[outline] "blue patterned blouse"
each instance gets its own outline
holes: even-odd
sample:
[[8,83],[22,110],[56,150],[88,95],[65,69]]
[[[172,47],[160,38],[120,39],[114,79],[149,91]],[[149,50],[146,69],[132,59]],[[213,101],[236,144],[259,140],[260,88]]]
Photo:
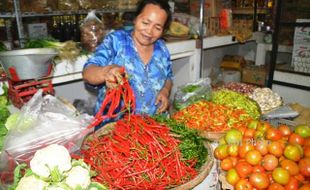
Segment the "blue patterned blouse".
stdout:
[[[156,113],[157,107],[155,104],[156,97],[158,93],[163,87],[166,80],[172,80],[173,76],[172,71],[172,66],[169,52],[163,40],[157,40],[154,45],[154,51],[151,59],[149,63],[145,65],[139,56],[132,39],[132,30],[118,30],[107,35],[102,43],[97,48],[93,56],[88,60],[84,66],[84,68],[92,64],[99,66],[104,66],[112,64],[116,64],[125,67],[127,73],[130,77],[129,80],[130,84],[134,91],[136,99],[136,113],[152,115]],[[100,88],[97,101],[95,107],[95,114],[99,109],[102,101],[103,101],[106,90],[105,85],[98,87]]]

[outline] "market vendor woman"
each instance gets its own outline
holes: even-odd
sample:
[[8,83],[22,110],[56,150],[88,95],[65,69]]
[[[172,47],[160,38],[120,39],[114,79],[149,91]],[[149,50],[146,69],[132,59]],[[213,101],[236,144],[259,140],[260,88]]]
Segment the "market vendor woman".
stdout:
[[95,107],[95,113],[98,111],[105,96],[107,88],[114,88],[120,81],[122,77],[120,71],[123,66],[129,78],[130,84],[134,91],[136,102],[136,113],[152,115],[156,113],[161,113],[167,111],[169,104],[169,97],[172,86],[172,68],[169,51],[161,37],[164,32],[169,26],[171,19],[170,7],[166,0],[141,0],[137,6],[136,16],[134,20],[134,28],[131,30],[117,30],[107,35],[103,41],[97,48],[93,56],[87,62],[84,67],[83,74],[84,80],[89,84],[96,86],[100,88],[97,101]]

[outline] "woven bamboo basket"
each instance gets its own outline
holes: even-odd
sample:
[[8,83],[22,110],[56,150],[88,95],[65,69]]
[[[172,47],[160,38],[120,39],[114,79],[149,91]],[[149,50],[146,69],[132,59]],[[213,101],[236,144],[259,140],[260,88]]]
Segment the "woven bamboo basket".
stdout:
[[[214,157],[211,145],[207,142],[204,142],[204,146],[205,146],[208,152],[207,159],[206,157],[206,162],[202,165],[197,176],[193,179],[179,186],[170,189],[173,190],[189,190],[200,184],[209,174],[213,166],[215,158]],[[114,129],[114,127],[115,123],[109,123],[95,132],[87,136],[84,140],[84,142],[93,138],[94,138],[94,135],[98,136],[102,136],[110,134]],[[82,149],[87,149],[87,147],[85,145],[85,143],[82,144]]]
[[201,136],[209,140],[214,141],[219,141],[224,135],[225,137],[226,131],[215,132],[211,131],[203,131],[200,133],[200,137]]

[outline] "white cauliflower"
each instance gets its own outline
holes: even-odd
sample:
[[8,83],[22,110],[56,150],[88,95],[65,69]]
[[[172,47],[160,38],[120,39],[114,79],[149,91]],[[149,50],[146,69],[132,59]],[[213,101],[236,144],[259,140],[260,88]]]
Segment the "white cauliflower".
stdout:
[[22,177],[17,186],[15,190],[43,190],[47,187],[48,183],[38,178],[33,175],[29,175],[31,176],[26,176]]
[[88,169],[84,168],[81,166],[74,166],[76,167],[72,167],[72,169],[68,172],[67,177],[65,180],[65,182],[70,188],[74,189],[80,186],[81,187],[84,189],[88,188],[91,182],[90,177],[90,173]]
[[37,151],[36,152],[33,158],[30,162],[30,167],[33,172],[38,175],[45,178],[49,177],[51,173],[50,172],[56,168],[60,173],[61,174],[66,171],[70,170],[71,166],[71,158],[69,153],[67,149],[63,146],[55,144],[53,144]]

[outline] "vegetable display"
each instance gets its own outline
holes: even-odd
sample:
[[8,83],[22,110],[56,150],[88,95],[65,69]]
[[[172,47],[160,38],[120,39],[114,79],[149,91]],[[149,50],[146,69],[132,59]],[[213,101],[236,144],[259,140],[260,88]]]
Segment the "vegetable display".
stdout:
[[236,92],[230,90],[222,89],[223,90],[214,91],[212,94],[212,102],[223,105],[232,107],[238,109],[242,109],[246,111],[246,113],[254,119],[259,119],[260,117],[260,109],[257,103],[246,96]]
[[197,129],[203,131],[225,131],[233,127],[238,128],[244,125],[244,123],[252,118],[243,110],[221,105],[206,101],[200,101],[193,104],[179,111],[172,115],[172,118],[179,122],[184,122],[187,127]]
[[168,127],[159,124],[153,119],[148,116],[132,115],[117,121],[114,126],[114,130],[109,134],[100,136],[95,134],[92,138],[86,141],[81,151],[84,161],[90,165],[97,173],[95,180],[101,183],[109,185],[113,189],[164,189],[178,186],[194,178],[198,173],[194,168],[197,162],[196,158],[188,160],[184,160],[178,147],[181,142],[171,136]]
[[16,167],[14,173],[14,183],[7,190],[50,190],[54,189],[63,190],[84,190],[88,189],[99,190],[108,190],[105,186],[96,182],[91,182],[91,172],[89,166],[81,160],[77,160],[71,159],[70,155],[67,149],[63,146],[54,144],[48,146],[37,151],[34,156],[30,162],[30,168],[24,163]]
[[282,105],[282,100],[280,96],[269,88],[258,88],[253,91],[254,92],[250,95],[250,99],[251,98],[257,102],[263,114]]
[[[309,155],[310,137],[310,133],[303,133],[302,137],[299,129],[290,130],[290,127],[284,124],[280,124],[276,127],[265,121],[257,121],[253,120],[244,129],[239,129],[237,133],[231,133],[229,138],[227,135],[234,129],[229,130],[214,151],[215,158],[219,159],[222,172],[221,176],[224,176],[222,182],[230,184],[229,189],[242,189],[246,187],[250,189],[309,189],[310,169],[310,159]],[[231,138],[238,140],[233,142],[228,139]],[[309,126],[308,129],[304,128],[303,130],[310,130]]]

